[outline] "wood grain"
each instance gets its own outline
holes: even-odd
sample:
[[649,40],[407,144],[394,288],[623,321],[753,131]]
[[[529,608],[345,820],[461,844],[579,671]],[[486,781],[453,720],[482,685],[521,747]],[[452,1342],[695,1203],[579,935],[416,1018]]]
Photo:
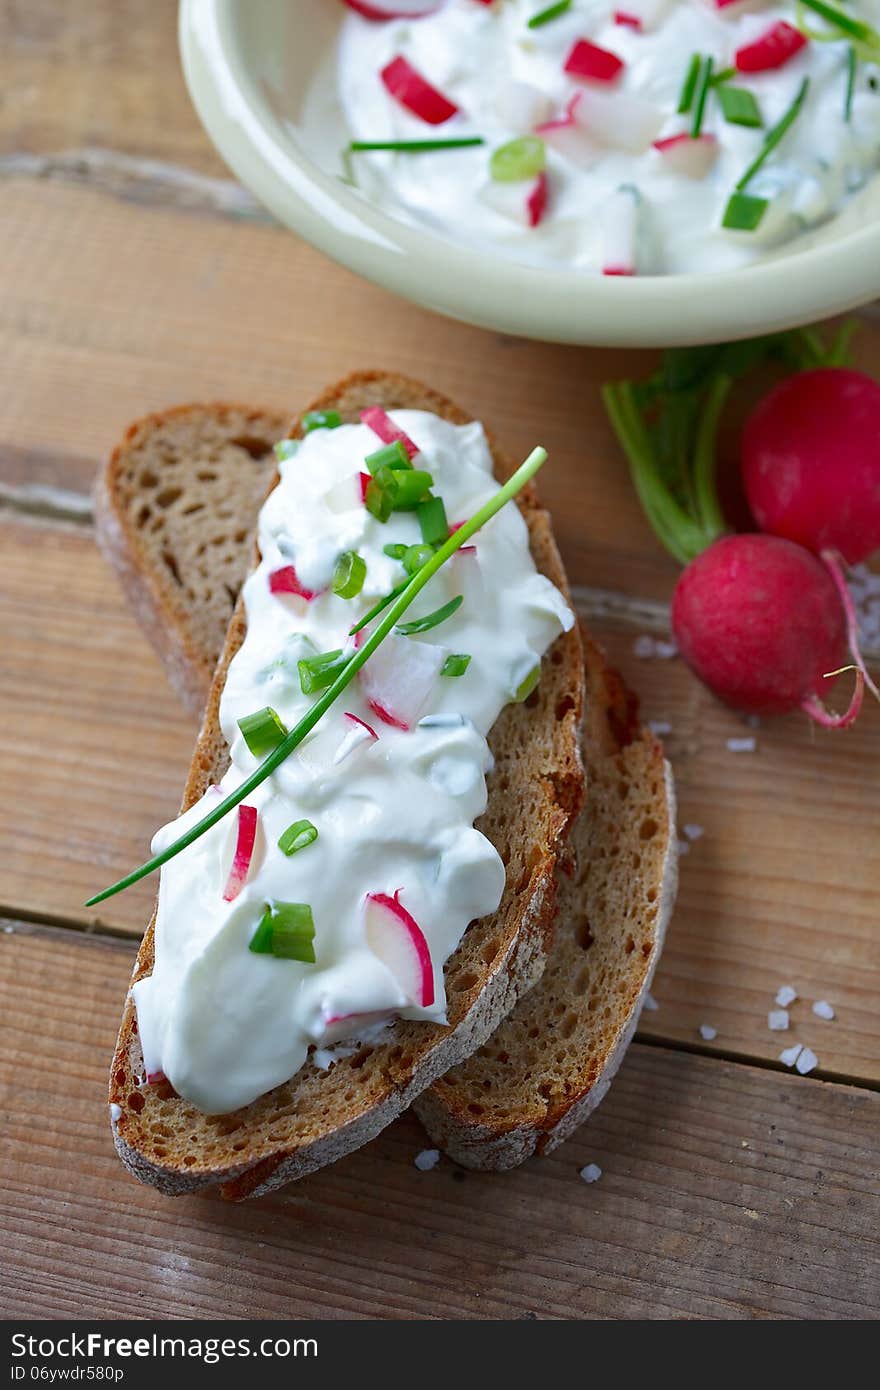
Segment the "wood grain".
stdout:
[[[642,695],[645,717],[671,723],[668,748],[678,779],[681,825],[698,824],[705,832],[682,860],[680,897],[654,992],[661,1009],[643,1016],[643,1030],[659,1038],[699,1044],[701,1022],[719,1029],[711,1048],[725,1054],[772,1061],[794,1039],[811,1044],[825,1074],[880,1082],[880,1041],[876,1027],[876,1000],[880,987],[880,945],[876,930],[876,891],[880,862],[875,826],[880,808],[880,724],[867,716],[848,736],[819,732],[797,717],[751,729],[716,703],[678,661],[639,660],[634,654],[634,633],[602,625],[598,631],[613,660]],[[0,799],[0,904],[14,914],[24,912],[87,924],[86,897],[145,858],[152,830],[175,814],[195,730],[184,716],[85,529],[11,520],[0,526],[0,626],[6,635],[0,655],[0,783],[13,789],[26,777],[27,797]],[[95,920],[113,928],[139,934],[147,919],[153,887],[142,885],[102,905]],[[766,1019],[777,988],[791,982],[803,997],[791,1010],[792,1030],[771,1034]],[[812,1016],[810,1002],[822,997],[834,1003],[839,1017],[827,1024]],[[731,754],[727,738],[755,735],[755,754]]]
[[[363,1151],[278,1195],[250,1206],[230,1207],[212,1198],[166,1199],[128,1178],[113,1154],[107,1118],[105,1070],[134,953],[127,945],[12,925],[0,938],[0,1077],[4,1106],[2,1223],[8,1239],[2,1298],[4,1316],[131,1317],[544,1317],[871,1318],[880,1310],[876,1173],[880,1097],[870,1093],[636,1045],[607,1099],[588,1126],[557,1153],[503,1177],[462,1173],[444,1160],[436,1170],[420,1174],[412,1162],[426,1142],[415,1120],[407,1117]],[[577,1173],[589,1161],[604,1169],[601,1181],[586,1187]]]

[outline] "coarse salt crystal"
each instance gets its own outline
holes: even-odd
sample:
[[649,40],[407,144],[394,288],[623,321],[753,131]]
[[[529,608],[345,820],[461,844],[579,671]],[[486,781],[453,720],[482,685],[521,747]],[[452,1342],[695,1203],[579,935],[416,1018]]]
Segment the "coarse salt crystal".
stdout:
[[584,1182],[589,1183],[593,1183],[599,1180],[602,1175],[602,1170],[596,1163],[590,1163],[580,1170],[579,1175]]
[[783,1050],[779,1055],[779,1060],[788,1067],[794,1066],[803,1048],[801,1044],[795,1044],[790,1047]]
[[754,752],[756,749],[756,739],[750,735],[746,737],[732,737],[727,739],[726,744],[728,750],[734,753]]
[[695,841],[701,838],[705,832],[703,826],[691,823],[684,826],[684,833],[688,840]]
[[797,1000],[798,996],[796,991],[791,985],[785,985],[779,988],[775,997],[775,1003],[783,1008],[787,1008],[791,1004]]
[[699,1028],[700,1035],[704,1040],[709,1041],[714,1040],[717,1036],[717,1029],[710,1025],[706,1024],[701,1024]]
[[440,1153],[439,1149],[427,1149],[420,1152],[414,1159],[414,1164],[419,1171],[428,1171],[434,1168],[439,1163],[440,1157]]
[[789,1015],[787,1010],[783,1008],[769,1011],[768,1016],[768,1026],[771,1031],[786,1031],[789,1027]]
[[808,1047],[803,1047],[795,1063],[796,1070],[801,1074],[804,1075],[815,1069],[818,1064],[818,1058],[814,1052]]
[[818,1017],[827,1021],[835,1019],[835,1011],[828,1001],[824,1000],[820,1000],[815,1002],[812,1007],[812,1012]]
[[634,655],[641,659],[670,659],[676,656],[678,652],[677,645],[673,642],[655,638],[647,634],[643,634],[636,639],[633,648]]
[[643,1011],[653,1012],[659,1010],[659,1005],[655,998],[648,992],[646,992],[642,1006]]
[[671,724],[663,720],[653,720],[648,723],[649,731],[656,736],[662,736],[671,734],[672,730]]

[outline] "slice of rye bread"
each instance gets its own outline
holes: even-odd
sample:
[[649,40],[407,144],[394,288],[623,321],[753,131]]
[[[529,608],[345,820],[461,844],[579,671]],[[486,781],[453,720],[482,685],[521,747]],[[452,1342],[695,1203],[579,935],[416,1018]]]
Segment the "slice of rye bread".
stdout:
[[[561,880],[556,938],[543,979],[520,1004],[481,1051],[424,1092],[415,1105],[437,1141],[466,1166],[501,1169],[515,1165],[533,1152],[550,1153],[600,1102],[630,1038],[659,955],[676,888],[674,793],[671,774],[658,743],[636,723],[634,702],[600,650],[584,633],[588,693],[582,747],[591,795],[571,838],[577,853],[577,876]],[[178,624],[180,631],[156,643],[179,690],[193,690],[201,710],[223,639],[222,613],[210,630],[193,613],[185,626],[177,615],[187,603],[206,606],[224,584],[237,591],[249,563],[249,546],[210,549],[207,573],[195,569],[188,556],[205,553],[200,541],[209,535],[223,535],[229,519],[220,514],[201,468],[207,444],[215,448],[223,407],[193,406],[186,411],[190,434],[168,436],[162,416],[153,417],[128,431],[137,448],[131,458],[124,442],[105,473],[99,531],[106,552],[118,563],[136,613],[170,582],[159,546],[137,546],[135,521],[145,500],[169,479],[183,488],[185,508],[204,503],[190,524],[192,545],[177,557],[185,597],[158,609],[158,623]],[[260,500],[242,485],[233,511],[237,521],[254,528]],[[149,486],[141,485],[138,467],[145,448],[160,465],[148,471]],[[193,632],[203,643],[193,656],[179,656],[193,650]],[[191,662],[181,681],[180,660]],[[249,476],[245,459],[240,476]],[[159,448],[149,448],[153,433]]]
[[[584,782],[579,746],[584,688],[581,636],[576,628],[558,638],[545,657],[539,686],[524,704],[507,706],[489,736],[496,764],[489,780],[489,807],[477,824],[497,847],[506,867],[506,887],[497,913],[471,924],[445,968],[449,1027],[399,1020],[392,1024],[389,1041],[363,1047],[324,1072],[309,1061],[291,1080],[230,1115],[205,1116],[164,1084],[145,1085],[133,1001],[127,997],[111,1075],[109,1102],[118,1107],[113,1128],[118,1154],[134,1176],[172,1195],[215,1185],[231,1200],[259,1196],[339,1158],[374,1137],[439,1076],[474,1052],[542,974],[552,942],[558,867],[567,854],[567,836],[583,802]],[[459,424],[472,418],[437,393],[401,376],[369,372],[352,375],[313,403],[310,410],[336,409],[349,422],[367,405],[428,410]],[[219,727],[218,708],[228,665],[243,640],[247,620],[238,601],[217,667],[183,797],[183,808],[191,806],[228,766],[228,750]],[[567,584],[547,517],[531,485],[516,499],[527,523],[534,562],[566,594]],[[140,950],[133,979],[141,978],[152,969],[155,912]],[[126,469],[125,448],[115,454],[102,492],[112,495],[115,478]],[[512,473],[511,464],[490,440],[496,475],[502,480]],[[140,536],[142,551],[131,556],[132,567],[143,566],[148,547]],[[144,460],[150,457],[135,426]],[[105,517],[109,503],[103,500],[98,511]]]
[[513,1168],[535,1153],[548,1154],[573,1132],[603,1099],[633,1035],[661,950],[677,887],[677,849],[673,776],[658,741],[636,721],[636,702],[600,650],[584,632],[587,697],[582,743],[588,790],[587,802],[571,837],[577,864],[572,878],[561,881],[554,945],[542,979],[471,1058],[449,1071],[413,1104],[433,1140],[452,1158],[468,1168],[499,1171]]

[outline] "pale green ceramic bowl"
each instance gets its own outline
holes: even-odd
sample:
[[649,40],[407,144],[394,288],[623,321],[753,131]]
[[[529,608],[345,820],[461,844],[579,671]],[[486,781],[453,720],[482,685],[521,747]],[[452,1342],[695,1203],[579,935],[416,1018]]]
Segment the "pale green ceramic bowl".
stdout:
[[180,43],[188,89],[207,132],[234,173],[281,222],[349,269],[415,302],[455,318],[507,333],[580,345],[670,346],[717,341],[783,329],[856,307],[880,296],[880,178],[875,178],[838,219],[758,265],[728,273],[616,279],[518,266],[398,221],[367,202],[338,178],[339,152],[345,142],[341,114],[333,98],[332,62],[335,35],[346,14],[340,0],[181,0]]

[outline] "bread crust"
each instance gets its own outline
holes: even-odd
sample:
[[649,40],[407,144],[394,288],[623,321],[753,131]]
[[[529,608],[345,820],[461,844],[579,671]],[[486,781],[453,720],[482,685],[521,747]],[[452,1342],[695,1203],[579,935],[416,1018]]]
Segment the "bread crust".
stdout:
[[[111,1075],[110,1102],[121,1111],[112,1128],[119,1157],[134,1176],[172,1195],[217,1185],[230,1200],[260,1196],[339,1158],[374,1137],[439,1076],[474,1051],[541,976],[551,944],[559,862],[564,858],[566,838],[583,801],[583,772],[579,749],[579,728],[583,706],[583,659],[578,628],[559,637],[545,660],[540,685],[525,705],[506,707],[489,738],[497,763],[490,781],[490,810],[479,824],[504,818],[503,778],[512,779],[510,805],[529,798],[539,811],[528,827],[527,843],[511,831],[507,837],[507,884],[498,912],[471,925],[446,967],[450,1027],[397,1020],[391,1040],[336,1063],[329,1073],[318,1073],[311,1062],[289,1082],[229,1117],[205,1117],[163,1085],[142,1085],[142,1064],[133,1001],[127,997]],[[353,374],[314,401],[309,409],[336,409],[348,421],[368,404],[429,410],[459,425],[473,418],[431,389],[401,376],[376,371]],[[229,753],[219,729],[218,708],[228,666],[244,637],[245,616],[239,599],[212,684],[181,807],[186,810],[225,769]],[[568,596],[566,581],[547,517],[532,485],[517,500],[528,527],[536,565]],[[124,530],[113,522],[112,498],[101,501],[104,535],[115,535],[114,564],[126,565]],[[138,956],[133,979],[140,979],[152,970],[155,911]],[[490,439],[497,477],[503,481],[514,470],[511,463]],[[192,657],[184,642],[171,661],[184,666]],[[153,615],[162,602],[153,594],[142,606]],[[352,1103],[344,1091],[347,1080],[356,1097]]]

